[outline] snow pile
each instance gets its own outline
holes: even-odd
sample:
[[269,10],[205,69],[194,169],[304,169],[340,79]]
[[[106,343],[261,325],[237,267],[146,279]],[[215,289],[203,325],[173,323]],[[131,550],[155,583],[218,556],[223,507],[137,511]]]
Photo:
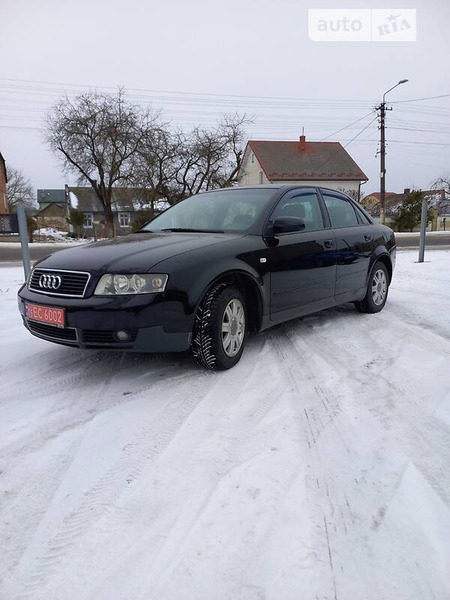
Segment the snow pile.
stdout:
[[188,355],[157,357],[65,348],[32,337],[22,326],[14,295],[22,280],[22,268],[2,268],[0,283],[0,346],[2,386],[0,400],[0,540],[0,597],[9,599],[56,600],[62,598],[82,600],[295,600],[301,599],[368,600],[445,600],[450,592],[450,251],[428,251],[425,263],[416,264],[417,252],[401,252],[387,305],[379,315],[360,315],[351,304],[300,319],[251,338],[240,363],[228,372],[213,374],[196,367]]
[[81,244],[90,242],[95,240],[93,237],[89,237],[75,238],[70,236],[68,232],[62,231],[52,228],[40,228],[42,229],[35,230],[33,234],[33,245],[38,245],[38,243],[44,243],[49,244],[53,243],[76,244]]
[[33,238],[42,241],[55,241],[59,242],[67,240],[68,233],[65,231],[61,231],[50,227],[42,228],[35,230],[33,234]]
[[72,209],[78,209],[79,203],[78,198],[74,192],[70,191],[69,194],[69,199],[70,205]]

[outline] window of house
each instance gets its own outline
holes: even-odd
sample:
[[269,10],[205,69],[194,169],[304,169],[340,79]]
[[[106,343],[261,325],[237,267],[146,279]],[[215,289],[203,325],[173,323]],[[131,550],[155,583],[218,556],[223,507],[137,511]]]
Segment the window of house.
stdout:
[[251,154],[251,163],[254,163],[255,161],[255,156],[253,152]]
[[85,213],[85,219],[84,226],[88,228],[92,228],[93,226],[94,221],[94,217],[93,213]]
[[259,173],[259,183],[262,184],[263,182],[263,174],[261,170]]
[[129,227],[130,225],[130,213],[119,213],[118,218],[120,227]]

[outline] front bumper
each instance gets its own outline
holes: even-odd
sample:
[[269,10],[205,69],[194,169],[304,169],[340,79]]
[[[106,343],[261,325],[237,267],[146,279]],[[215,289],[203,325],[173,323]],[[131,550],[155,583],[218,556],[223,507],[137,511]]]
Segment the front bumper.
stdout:
[[[168,307],[159,295],[152,296],[94,297],[83,299],[58,298],[34,293],[24,287],[18,293],[18,303],[25,327],[35,336],[51,342],[74,347],[90,349],[107,349],[125,351],[157,353],[186,351],[190,348],[192,325],[188,315],[177,324],[171,323],[169,332],[164,326],[164,319]],[[65,309],[65,324],[63,328],[27,319],[25,311],[25,302],[41,305]],[[179,309],[176,315],[180,316]],[[169,313],[171,304],[169,301]]]

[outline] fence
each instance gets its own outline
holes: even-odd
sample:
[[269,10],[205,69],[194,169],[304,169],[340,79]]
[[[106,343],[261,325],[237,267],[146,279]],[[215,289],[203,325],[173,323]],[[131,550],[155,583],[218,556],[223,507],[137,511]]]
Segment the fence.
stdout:
[[18,221],[17,214],[0,213],[0,234],[18,234],[19,232]]

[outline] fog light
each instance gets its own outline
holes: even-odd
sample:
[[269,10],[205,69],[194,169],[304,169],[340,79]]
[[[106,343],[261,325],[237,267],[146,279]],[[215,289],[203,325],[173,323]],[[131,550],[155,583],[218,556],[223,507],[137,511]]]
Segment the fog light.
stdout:
[[131,338],[130,333],[126,331],[122,330],[116,332],[116,337],[119,341],[124,342],[129,341]]

